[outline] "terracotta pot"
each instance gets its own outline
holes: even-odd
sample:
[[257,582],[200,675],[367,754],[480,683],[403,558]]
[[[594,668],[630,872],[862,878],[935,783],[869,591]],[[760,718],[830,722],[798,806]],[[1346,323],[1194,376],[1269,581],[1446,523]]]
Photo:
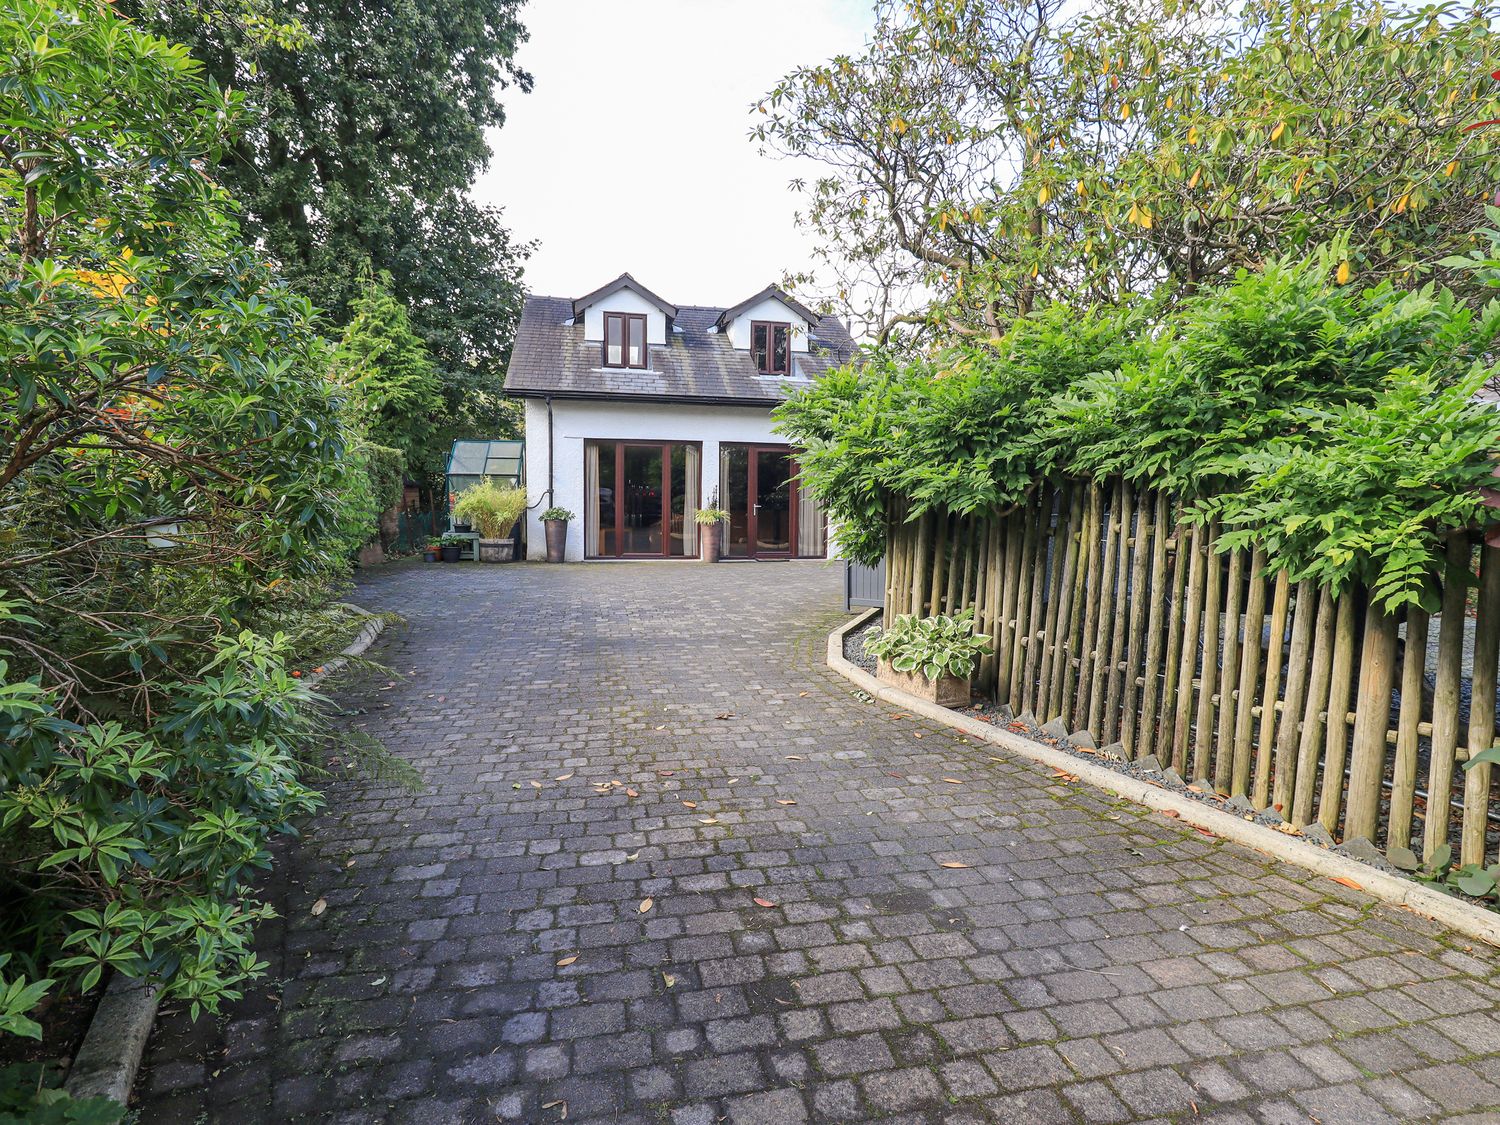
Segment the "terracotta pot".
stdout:
[[447,563],[451,563],[460,561],[461,547],[457,545],[445,545],[440,548],[441,561]]
[[565,559],[566,542],[568,521],[563,519],[548,519],[544,521],[546,549],[546,562],[551,563],[563,563]]
[[971,699],[971,687],[970,680],[945,674],[935,681],[929,679],[920,672],[903,672],[894,669],[887,660],[882,658],[877,661],[877,678],[884,682],[909,692],[925,700],[946,707],[967,707]]
[[478,544],[477,556],[480,562],[493,563],[498,563],[511,561],[514,551],[515,539],[499,539],[495,540],[479,539]]
[[717,523],[700,525],[700,550],[702,561],[706,563],[716,563],[721,559],[722,541],[722,523]]

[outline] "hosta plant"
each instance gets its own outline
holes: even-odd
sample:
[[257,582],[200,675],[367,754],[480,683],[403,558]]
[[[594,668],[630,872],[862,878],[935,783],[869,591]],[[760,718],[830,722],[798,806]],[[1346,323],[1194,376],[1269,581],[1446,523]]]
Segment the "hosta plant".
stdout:
[[989,638],[975,633],[972,610],[966,610],[955,616],[941,615],[923,618],[912,615],[898,615],[889,627],[875,630],[864,642],[865,652],[889,663],[897,672],[918,672],[934,682],[946,674],[967,680],[972,674],[978,659],[990,650]]

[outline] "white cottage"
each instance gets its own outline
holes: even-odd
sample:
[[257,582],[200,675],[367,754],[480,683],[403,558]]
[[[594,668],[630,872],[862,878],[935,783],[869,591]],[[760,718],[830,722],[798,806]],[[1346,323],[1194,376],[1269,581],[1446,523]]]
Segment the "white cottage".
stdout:
[[519,325],[504,389],[525,400],[526,474],[530,505],[527,533],[530,558],[545,557],[540,512],[555,504],[576,513],[568,531],[567,559],[697,558],[696,510],[715,504],[731,513],[723,551],[728,558],[822,558],[829,548],[825,514],[798,488],[796,452],[773,432],[770,411],[789,391],[854,358],[856,348],[846,328],[834,318],[818,316],[773,285],[730,309],[671,305],[626,274],[580,299],[528,296]]

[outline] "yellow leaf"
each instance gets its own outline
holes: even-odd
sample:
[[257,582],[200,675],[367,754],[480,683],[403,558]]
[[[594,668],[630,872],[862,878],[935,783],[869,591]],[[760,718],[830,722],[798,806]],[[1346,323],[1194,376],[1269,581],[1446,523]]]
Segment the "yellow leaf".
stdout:
[[1451,177],[1456,171],[1458,167],[1458,160],[1453,160],[1445,168],[1444,172],[1445,176]]
[[1196,188],[1199,182],[1201,175],[1201,167],[1194,170],[1194,171],[1188,182],[1188,187],[1191,189]]
[[638,912],[642,914],[649,912],[652,908],[654,904],[653,899],[648,897],[640,902],[638,908]]
[[1270,140],[1273,144],[1280,139],[1286,128],[1285,121],[1278,123],[1272,131],[1270,135]]
[[1394,210],[1396,214],[1402,214],[1406,212],[1410,204],[1410,193],[1406,192],[1398,200],[1395,206]]
[[941,867],[949,869],[967,869],[970,865],[962,862],[954,861],[940,862]]
[[578,955],[572,955],[565,957],[556,962],[556,967],[565,967],[575,963],[578,959]]
[[1087,194],[1087,190],[1084,182],[1081,180],[1077,182],[1077,188],[1076,186],[1077,193],[1080,198],[1085,198]]
[[1037,201],[1039,206],[1045,206],[1049,201],[1051,197],[1050,189],[1045,185],[1038,191]]
[[1336,280],[1338,284],[1343,285],[1348,283],[1352,275],[1351,265],[1349,261],[1345,260],[1339,264],[1336,274]]
[[1128,120],[1131,114],[1131,108],[1130,103],[1127,102],[1122,105],[1121,116],[1122,120]]
[[1197,145],[1199,137],[1199,132],[1196,126],[1194,126],[1189,129],[1187,137],[1187,143],[1191,145]]

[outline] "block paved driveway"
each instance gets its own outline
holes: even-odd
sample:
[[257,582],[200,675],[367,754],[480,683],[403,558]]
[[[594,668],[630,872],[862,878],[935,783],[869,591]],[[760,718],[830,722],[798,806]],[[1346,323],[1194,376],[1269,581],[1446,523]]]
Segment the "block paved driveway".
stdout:
[[158,1024],[140,1086],[144,1122],[332,1120],[585,1122],[1114,1121],[1157,1119],[1265,1122],[1500,1121],[1500,1036],[1494,954],[1337,884],[1217,840],[860,699],[822,665],[825,632],[839,621],[837,570],[817,564],[400,566],[368,578],[359,600],[407,616],[373,652],[393,670],[340,693],[353,718],[421,769],[424,792],[357,779],[331,785],[328,810],[282,853],[271,895],[286,917],[263,931],[270,972],[221,1022],[170,1013]]

